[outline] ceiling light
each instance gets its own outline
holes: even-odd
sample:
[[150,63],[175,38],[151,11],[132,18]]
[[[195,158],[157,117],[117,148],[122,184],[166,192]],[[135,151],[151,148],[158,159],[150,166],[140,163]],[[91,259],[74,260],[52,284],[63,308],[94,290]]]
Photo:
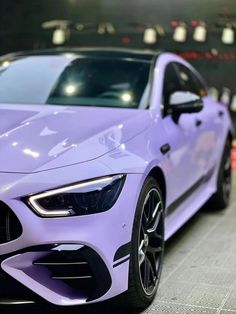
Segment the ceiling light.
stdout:
[[52,20],[44,22],[43,22],[41,26],[45,29],[53,29],[52,41],[54,45],[61,45],[65,43],[69,38],[70,34],[70,28],[71,22],[68,20]]
[[157,41],[157,33],[155,29],[151,27],[147,28],[146,28],[144,32],[143,40],[145,44],[155,44]]
[[108,34],[114,34],[115,33],[115,29],[113,25],[110,23],[106,23],[106,29]]
[[81,31],[85,30],[85,25],[80,23],[79,23],[75,24],[75,26],[76,30],[80,32]]
[[157,24],[156,26],[155,24],[155,29],[158,35],[160,36],[164,36],[165,35],[165,31],[163,27],[161,25]]
[[216,57],[217,55],[218,57],[219,53],[217,49],[216,48],[212,48],[211,50],[211,54]]
[[236,112],[236,95],[234,95],[232,99],[232,101],[230,107],[231,111]]
[[115,31],[115,27],[112,25],[114,24],[112,24],[108,22],[109,23],[102,23],[98,24],[98,26],[97,30],[98,34],[102,35],[105,34],[113,34],[117,31]]
[[61,45],[65,43],[66,39],[66,33],[64,29],[58,28],[53,31],[53,34],[52,41],[54,45]]
[[219,98],[219,93],[218,89],[214,87],[210,87],[208,90],[208,94],[210,95],[213,100],[217,102]]
[[187,37],[187,31],[186,27],[184,23],[180,23],[174,30],[173,36],[173,40],[177,42],[180,42],[181,43],[186,41]]
[[230,26],[232,25],[227,24],[225,28],[223,28],[222,36],[221,38],[223,43],[226,44],[233,44],[234,42],[234,31],[232,27]]
[[102,23],[98,25],[98,29],[97,30],[98,34],[102,35],[106,33],[106,25]]
[[223,104],[229,105],[230,101],[231,92],[229,88],[224,87],[222,90],[222,96],[221,94],[220,102],[225,103]]
[[205,42],[206,40],[207,35],[207,31],[205,23],[201,22],[195,27],[194,31],[193,36],[194,41],[199,42]]

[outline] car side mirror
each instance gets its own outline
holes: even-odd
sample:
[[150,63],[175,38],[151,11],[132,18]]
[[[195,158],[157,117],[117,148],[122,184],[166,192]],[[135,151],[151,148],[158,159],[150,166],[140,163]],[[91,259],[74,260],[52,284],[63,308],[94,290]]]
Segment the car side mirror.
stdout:
[[169,104],[167,111],[168,114],[172,115],[175,121],[178,122],[180,115],[186,113],[195,113],[200,112],[203,108],[203,103],[200,97],[194,93],[182,91],[177,91],[172,94],[171,93]]

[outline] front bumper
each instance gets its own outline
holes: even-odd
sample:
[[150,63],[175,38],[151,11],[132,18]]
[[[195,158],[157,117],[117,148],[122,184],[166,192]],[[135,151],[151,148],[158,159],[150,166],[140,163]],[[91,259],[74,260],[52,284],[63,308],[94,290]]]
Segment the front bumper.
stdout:
[[0,253],[1,269],[6,273],[44,299],[58,305],[73,305],[96,302],[111,298],[127,290],[128,286],[129,258],[129,244],[131,240],[133,222],[137,201],[142,183],[142,176],[138,174],[129,174],[122,191],[115,205],[109,210],[103,213],[85,216],[58,218],[41,218],[37,216],[17,197],[11,198],[9,190],[6,195],[0,195],[2,201],[8,205],[18,218],[22,228],[22,234],[12,241],[0,244]]

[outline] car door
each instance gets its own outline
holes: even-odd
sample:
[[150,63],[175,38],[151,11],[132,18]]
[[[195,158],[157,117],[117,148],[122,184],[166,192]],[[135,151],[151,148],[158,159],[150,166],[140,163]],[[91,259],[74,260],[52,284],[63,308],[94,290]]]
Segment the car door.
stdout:
[[185,65],[178,63],[176,63],[177,74],[179,77],[180,83],[183,90],[190,91],[193,93],[198,95],[202,100],[204,105],[202,110],[198,113],[194,114],[193,118],[196,120],[194,122],[195,126],[194,130],[196,135],[195,137],[196,141],[195,150],[193,155],[196,160],[198,164],[199,174],[206,176],[204,177],[209,180],[214,171],[215,163],[215,156],[217,144],[217,127],[215,127],[217,123],[216,119],[218,118],[216,115],[215,108],[213,108],[210,98],[208,97],[206,88],[199,75],[194,69],[193,71]]
[[169,63],[166,67],[164,74],[163,93],[164,114],[163,119],[164,132],[169,141],[169,144],[171,148],[169,155],[169,175],[166,180],[168,181],[167,183],[169,192],[168,199],[170,204],[167,204],[167,215],[172,214],[181,204],[183,202],[194,193],[200,185],[203,174],[203,169],[199,160],[198,143],[199,139],[198,132],[198,128],[196,125],[198,114],[193,113],[189,114],[183,114],[182,113],[177,123],[173,118],[167,111],[168,111],[170,95],[177,91],[185,91],[191,88],[181,84],[176,65],[176,63]]

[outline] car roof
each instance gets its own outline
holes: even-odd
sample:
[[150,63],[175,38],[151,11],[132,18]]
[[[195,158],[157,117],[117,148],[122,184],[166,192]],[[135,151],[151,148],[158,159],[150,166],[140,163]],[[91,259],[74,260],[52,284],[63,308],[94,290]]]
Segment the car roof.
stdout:
[[78,48],[65,47],[61,48],[57,48],[37,50],[32,50],[13,53],[2,56],[0,60],[4,58],[10,58],[8,59],[26,56],[41,56],[71,54],[94,57],[97,58],[102,58],[127,59],[133,59],[142,61],[151,62],[159,56],[161,52],[152,50],[143,50],[123,48],[96,48],[98,47],[90,48]]

